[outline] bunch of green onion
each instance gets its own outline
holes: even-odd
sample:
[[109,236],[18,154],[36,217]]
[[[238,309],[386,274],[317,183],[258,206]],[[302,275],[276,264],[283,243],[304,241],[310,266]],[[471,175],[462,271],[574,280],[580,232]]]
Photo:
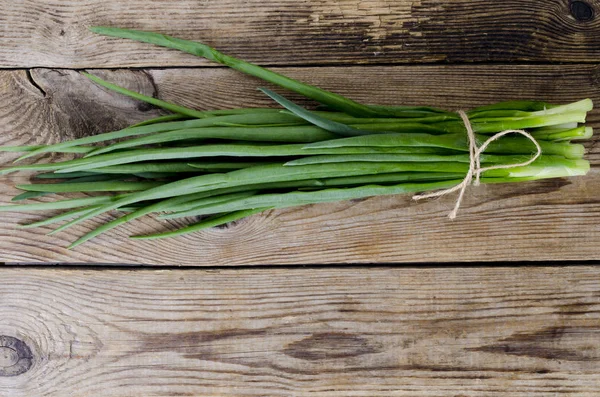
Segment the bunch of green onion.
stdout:
[[[56,233],[83,221],[110,211],[120,211],[119,216],[86,234],[71,245],[73,247],[122,224],[155,212],[163,219],[194,217],[196,222],[177,230],[132,237],[140,239],[171,237],[226,223],[270,209],[375,196],[430,191],[452,187],[460,183],[469,169],[469,146],[464,123],[457,113],[429,107],[387,106],[365,105],[223,54],[203,44],[152,33],[111,28],[91,28],[96,33],[151,43],[180,50],[215,61],[300,94],[320,103],[320,110],[308,110],[267,89],[260,89],[284,109],[250,108],[227,110],[199,111],[139,94],[86,74],[93,81],[106,88],[167,110],[172,113],[124,129],[45,146],[2,147],[2,151],[20,151],[25,153],[19,160],[52,152],[81,154],[75,160],[12,166],[0,172],[36,171],[31,184],[17,185],[25,192],[13,198],[13,202],[56,193],[86,192],[86,197],[2,206],[0,211],[67,210],[24,227],[35,227],[66,222],[51,232]],[[559,106],[537,101],[510,101],[472,109],[467,113],[479,144],[494,134],[509,129],[526,129],[542,147],[542,155],[530,165],[483,172],[480,183],[508,183],[587,174],[590,165],[584,158],[584,146],[571,142],[592,137],[592,129],[583,125],[593,103],[587,99]],[[529,159],[537,148],[526,137],[510,135],[492,143],[481,157],[482,166],[518,164]]]

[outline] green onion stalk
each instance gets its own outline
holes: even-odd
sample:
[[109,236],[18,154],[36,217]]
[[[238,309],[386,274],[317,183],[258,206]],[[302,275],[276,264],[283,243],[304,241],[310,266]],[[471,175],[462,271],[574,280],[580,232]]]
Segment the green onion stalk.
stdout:
[[[112,37],[130,39],[179,50],[225,65],[316,101],[320,106],[315,110],[309,110],[268,89],[260,88],[280,108],[248,108],[202,111],[139,94],[86,73],[82,74],[104,88],[163,109],[166,114],[123,129],[48,145],[0,147],[0,151],[23,153],[12,165],[1,169],[0,173],[33,172],[30,183],[17,185],[22,192],[12,199],[20,203],[0,207],[0,211],[41,211],[53,214],[22,227],[45,227],[54,234],[109,211],[117,211],[117,218],[90,231],[71,244],[71,248],[123,224],[153,213],[163,219],[182,218],[195,220],[178,229],[131,237],[137,239],[155,239],[178,236],[240,219],[266,210],[384,195],[430,192],[457,186],[472,169],[470,144],[464,122],[457,113],[426,106],[384,106],[361,103],[224,54],[204,44],[148,32],[94,26],[93,32]],[[530,164],[518,167],[536,154],[537,146],[528,138],[518,135],[508,135],[492,142],[479,158],[482,167],[507,166],[485,171],[480,176],[480,183],[509,183],[585,175],[590,168],[581,141],[591,138],[593,129],[585,125],[586,115],[593,107],[590,99],[560,105],[537,101],[508,101],[471,109],[467,113],[477,147],[496,134],[508,130],[525,130],[538,144],[542,154]],[[22,161],[48,153],[71,153],[78,157],[70,160],[27,164]],[[49,201],[36,198],[67,193],[67,198]],[[79,193],[85,197],[71,197]]]

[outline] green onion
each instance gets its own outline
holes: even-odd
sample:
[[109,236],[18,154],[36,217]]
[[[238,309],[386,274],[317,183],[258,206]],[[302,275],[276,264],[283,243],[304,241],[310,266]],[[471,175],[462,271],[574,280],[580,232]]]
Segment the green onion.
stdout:
[[260,67],[226,55],[206,45],[155,33],[104,27],[91,27],[91,31],[100,34],[142,41],[183,51],[188,52],[194,55],[203,57],[230,67],[234,69],[280,86],[308,97],[339,111],[352,115],[361,116],[377,116],[381,113],[366,106],[362,105],[342,96],[321,89],[316,87],[301,83],[295,80]]
[[[317,111],[305,108],[268,89],[260,90],[284,108],[255,108],[198,110],[143,95],[88,74],[83,74],[99,86],[172,112],[119,130],[49,145],[0,147],[0,151],[25,153],[17,161],[47,153],[75,153],[79,158],[48,163],[20,164],[1,169],[0,174],[22,171],[34,172],[31,183],[16,186],[24,191],[12,199],[24,204],[0,206],[0,211],[66,211],[22,227],[39,227],[63,223],[50,233],[58,233],[84,221],[113,210],[121,211],[118,217],[88,232],[71,244],[72,248],[114,228],[150,214],[165,219],[210,216],[177,230],[161,231],[133,238],[146,239],[174,237],[237,220],[266,210],[375,196],[425,192],[457,186],[472,169],[466,128],[459,114],[427,106],[387,106],[363,104],[226,55],[208,46],[155,33],[98,27],[91,30],[106,35],[137,40],[180,50],[220,63],[302,95],[321,104]],[[536,146],[524,136],[511,135],[492,142],[479,159],[483,167],[506,166],[482,172],[481,183],[520,183],[540,179],[586,175],[590,167],[583,145],[571,142],[589,139],[594,131],[583,124],[593,104],[589,99],[559,105],[540,101],[509,101],[478,107],[467,112],[478,146],[495,134],[507,130],[525,130],[534,136],[543,154],[527,166],[511,166],[528,161],[536,152]],[[103,192],[101,196],[72,198],[69,194]],[[56,202],[39,198],[56,193],[67,194]]]

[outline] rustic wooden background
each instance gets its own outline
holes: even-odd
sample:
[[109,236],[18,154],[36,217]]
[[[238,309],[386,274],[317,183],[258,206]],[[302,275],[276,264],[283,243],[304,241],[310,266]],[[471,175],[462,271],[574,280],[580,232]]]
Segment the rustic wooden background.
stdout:
[[[56,236],[46,237],[47,229],[19,231],[14,225],[39,218],[39,214],[0,213],[0,284],[0,397],[31,396],[584,396],[600,396],[600,242],[600,149],[597,138],[586,144],[593,169],[586,177],[471,189],[455,222],[445,218],[455,198],[415,203],[407,197],[385,197],[267,212],[227,226],[161,242],[127,241],[128,234],[170,226],[167,222],[147,217],[68,252],[68,243],[105,217]],[[157,110],[98,88],[78,73],[84,69],[138,91],[200,109],[271,105],[255,88],[263,83],[189,55],[138,43],[95,36],[86,27],[104,25],[158,31],[211,44],[226,52],[365,102],[385,104],[428,104],[452,109],[467,108],[507,99],[538,99],[560,103],[589,97],[600,105],[600,4],[599,0],[362,0],[128,0],[0,0],[0,144],[48,143],[103,132],[158,115]],[[7,202],[27,175],[0,176],[0,202]],[[600,128],[600,110],[590,113],[589,125]],[[2,153],[0,163],[7,164],[16,156]],[[414,264],[410,266],[371,267],[375,264]]]

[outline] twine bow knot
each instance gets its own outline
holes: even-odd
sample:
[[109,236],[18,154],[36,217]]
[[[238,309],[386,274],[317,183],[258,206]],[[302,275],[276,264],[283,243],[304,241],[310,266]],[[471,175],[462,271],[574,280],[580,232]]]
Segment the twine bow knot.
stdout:
[[[469,152],[470,158],[468,171],[462,182],[451,188],[431,193],[422,194],[413,196],[414,201],[428,198],[439,197],[452,193],[456,191],[460,191],[454,208],[448,215],[450,219],[455,219],[461,204],[466,188],[472,183],[477,187],[480,183],[480,177],[483,172],[498,169],[505,169],[530,165],[543,153],[540,145],[532,135],[523,130],[513,130],[511,129],[500,132],[492,136],[484,142],[481,146],[477,147],[476,137],[467,114],[461,110],[458,112],[466,128],[469,141]],[[515,164],[499,165],[481,168],[481,156],[490,144],[504,136],[513,133],[523,135],[536,145],[537,151],[535,155],[525,162]]]

